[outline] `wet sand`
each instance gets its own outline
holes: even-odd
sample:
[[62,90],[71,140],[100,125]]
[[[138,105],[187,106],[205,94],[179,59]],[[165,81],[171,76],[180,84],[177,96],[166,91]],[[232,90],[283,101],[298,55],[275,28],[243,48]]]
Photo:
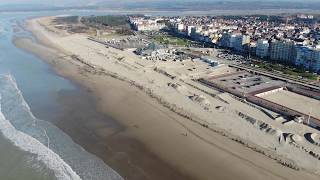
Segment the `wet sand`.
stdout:
[[[145,179],[185,179],[187,180],[192,178],[172,167],[147,149],[143,144],[128,135],[127,136],[126,127],[100,111],[96,104],[99,100],[94,97],[90,88],[79,86],[80,90],[68,92],[60,92],[57,100],[64,110],[61,114],[54,116],[46,116],[50,113],[44,113],[42,109],[34,109],[34,114],[41,119],[48,120],[53,123],[71,137],[76,143],[80,145],[89,152],[94,154],[102,159],[122,176],[126,179],[138,180]],[[57,58],[57,56],[48,49],[35,55],[50,60]],[[68,64],[63,64],[64,68],[69,69],[64,72],[73,73],[77,71],[77,67],[71,66],[64,66]],[[25,38],[21,39],[26,45],[32,42],[30,39]],[[67,75],[57,69],[60,75]],[[39,50],[39,45],[36,49],[32,50]],[[14,41],[17,43],[18,39]]]
[[126,133],[126,128],[109,117],[99,112],[95,106],[94,98],[87,92],[79,92],[77,95],[72,92],[65,92],[57,99],[64,107],[65,112],[60,115],[57,119],[56,125],[65,132],[69,134],[75,142],[82,145],[85,149],[101,158],[126,179],[190,179],[190,178],[178,172],[145,148],[143,144],[133,138],[130,138]]
[[[97,103],[97,109],[106,114],[120,125],[118,128],[110,128],[110,124],[104,125],[103,120],[98,118],[86,119],[70,118],[71,111],[65,113],[66,119],[56,124],[87,150],[97,155],[126,179],[227,179],[281,179],[318,179],[312,175],[287,168],[264,156],[207,129],[179,116],[161,105],[144,93],[126,83],[108,76],[88,73],[84,70],[82,65],[63,57],[62,53],[35,43],[27,39],[16,39],[15,44],[19,47],[39,56],[53,66],[57,73],[79,84],[96,98],[89,108],[94,108]],[[64,104],[72,103],[68,107],[76,105],[76,107],[81,104],[74,101],[75,97],[69,100],[63,99]],[[42,43],[51,44],[42,39]],[[88,107],[84,105],[84,113]]]

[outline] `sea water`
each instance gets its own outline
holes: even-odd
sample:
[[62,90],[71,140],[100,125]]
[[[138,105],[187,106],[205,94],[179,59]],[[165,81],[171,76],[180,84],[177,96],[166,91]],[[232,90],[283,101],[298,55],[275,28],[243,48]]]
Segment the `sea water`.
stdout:
[[[71,180],[83,179],[87,180],[122,179],[120,175],[112,169],[100,159],[94,155],[89,153],[76,143],[66,134],[48,121],[41,120],[34,116],[30,107],[34,107],[34,109],[40,109],[40,106],[51,112],[49,114],[54,115],[60,111],[59,104],[54,95],[62,91],[72,91],[78,89],[73,84],[54,73],[51,68],[40,59],[15,47],[12,42],[14,36],[27,36],[32,38],[30,33],[22,29],[18,32],[14,32],[13,27],[18,24],[22,24],[27,17],[58,14],[62,12],[31,12],[29,13],[4,13],[0,14],[0,25],[1,29],[0,34],[0,180],[49,180],[53,179],[64,180]],[[44,118],[48,114],[43,114]]]

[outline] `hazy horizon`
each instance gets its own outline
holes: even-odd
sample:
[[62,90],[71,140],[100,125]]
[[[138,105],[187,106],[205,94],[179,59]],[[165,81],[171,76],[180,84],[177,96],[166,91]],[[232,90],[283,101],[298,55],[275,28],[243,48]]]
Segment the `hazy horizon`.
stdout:
[[137,10],[158,10],[191,11],[200,11],[223,10],[258,10],[271,9],[283,11],[285,9],[302,10],[300,9],[320,11],[320,7],[319,0],[266,0],[262,1],[256,0],[10,0],[12,1],[4,0],[0,0],[0,11],[25,11],[44,10],[79,9],[114,9]]
[[[99,3],[113,2],[116,0],[9,0],[0,0],[0,5],[21,4],[33,4],[50,5],[54,6],[65,5],[93,5]],[[175,2],[180,2],[178,3],[184,2],[188,3],[189,2],[231,2],[252,1],[260,1],[258,0],[121,0],[123,1],[118,2],[122,4],[124,3],[145,2],[149,2],[147,3],[154,2],[168,2],[166,1]],[[262,2],[291,2],[293,1],[298,2],[317,2],[317,0],[265,0]]]

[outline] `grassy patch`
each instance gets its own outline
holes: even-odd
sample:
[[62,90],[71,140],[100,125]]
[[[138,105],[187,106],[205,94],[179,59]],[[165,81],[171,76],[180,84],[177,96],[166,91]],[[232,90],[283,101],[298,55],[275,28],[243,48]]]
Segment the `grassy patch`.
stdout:
[[128,26],[127,17],[125,16],[121,16],[108,15],[104,16],[92,16],[84,18],[88,21],[88,22],[93,23],[101,24],[107,26]]
[[181,38],[168,35],[158,35],[153,38],[156,42],[163,44],[171,45],[182,46],[188,46],[192,43],[189,40]]
[[132,35],[133,33],[129,24],[127,16],[121,15],[107,15],[105,16],[94,16],[82,17],[81,22],[92,28],[107,32],[114,32],[120,35]]
[[298,78],[300,77],[305,78],[311,80],[317,80],[319,76],[313,73],[307,72],[305,69],[292,67],[279,64],[274,64],[266,62],[257,61],[253,62],[254,65],[259,66],[259,68],[272,72],[281,72],[288,75]]
[[56,22],[58,24],[63,24],[68,23],[66,24],[78,23],[79,21],[79,16],[68,16],[64,17],[58,17],[53,20],[53,22]]

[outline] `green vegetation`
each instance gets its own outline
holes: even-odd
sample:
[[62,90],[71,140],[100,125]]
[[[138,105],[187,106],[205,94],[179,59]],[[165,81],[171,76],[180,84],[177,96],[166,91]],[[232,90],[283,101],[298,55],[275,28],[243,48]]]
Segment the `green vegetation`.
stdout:
[[105,16],[95,16],[85,17],[84,20],[90,23],[101,24],[107,26],[129,26],[127,19],[128,19],[127,16],[118,15],[120,16],[112,15],[107,15]]
[[65,17],[58,17],[53,20],[53,22],[55,22],[57,24],[75,24],[79,22],[79,16],[67,16]]
[[298,78],[300,77],[305,78],[311,80],[317,80],[319,77],[319,75],[312,73],[308,72],[304,69],[303,68],[299,68],[291,67],[279,64],[274,64],[266,62],[259,61],[255,61],[252,63],[262,69],[264,69],[271,72],[281,72],[288,75]]
[[121,15],[107,15],[105,16],[93,16],[83,17],[81,20],[82,23],[85,24],[90,27],[104,31],[110,31],[108,32],[114,31],[111,33],[115,34],[126,35],[132,35],[133,33],[130,27],[127,16]]
[[185,46],[189,46],[191,43],[191,41],[183,38],[176,37],[169,35],[158,35],[153,38],[156,42],[163,44],[170,45]]

